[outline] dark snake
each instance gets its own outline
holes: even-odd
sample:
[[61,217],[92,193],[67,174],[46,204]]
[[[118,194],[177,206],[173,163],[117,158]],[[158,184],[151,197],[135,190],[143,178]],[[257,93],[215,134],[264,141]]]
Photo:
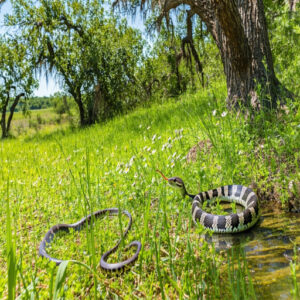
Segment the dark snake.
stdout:
[[[68,232],[72,229],[79,231],[83,228],[86,223],[90,223],[93,217],[96,218],[100,217],[106,214],[110,215],[110,216],[119,214],[119,208],[106,208],[108,209],[99,210],[83,218],[79,221],[73,224],[58,224],[50,228],[44,237],[39,247],[39,254],[44,257],[54,262],[58,265],[64,261],[51,256],[47,253],[46,248],[51,242],[56,234],[61,231]],[[139,253],[141,249],[141,243],[138,241],[133,241],[126,247],[127,249],[133,246],[137,248],[133,256],[121,262],[115,263],[108,263],[107,260],[109,256],[116,251],[122,241],[122,237],[114,247],[106,252],[101,256],[100,265],[101,268],[108,271],[117,271],[122,270],[128,265],[134,262],[138,257]],[[128,211],[124,210],[121,213],[125,215],[129,218],[129,222],[125,231],[123,235],[123,240],[129,232],[132,224],[132,219],[131,215]]]

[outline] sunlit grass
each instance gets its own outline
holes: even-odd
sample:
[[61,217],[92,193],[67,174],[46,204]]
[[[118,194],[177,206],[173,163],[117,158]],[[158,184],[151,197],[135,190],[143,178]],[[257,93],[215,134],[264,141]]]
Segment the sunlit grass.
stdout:
[[[193,226],[191,218],[191,203],[165,184],[154,170],[159,167],[167,176],[179,176],[184,180],[189,191],[193,193],[231,183],[248,185],[253,181],[266,184],[273,163],[279,165],[271,154],[285,151],[288,167],[291,161],[297,160],[297,132],[294,123],[279,130],[280,137],[270,135],[270,139],[258,139],[255,126],[251,127],[243,118],[227,111],[224,105],[225,91],[224,86],[216,86],[213,93],[210,89],[202,94],[188,95],[161,105],[154,105],[146,109],[141,108],[126,116],[118,117],[107,123],[80,130],[66,129],[55,132],[41,132],[37,135],[0,142],[0,203],[4,208],[9,202],[9,209],[0,210],[0,222],[8,225],[0,234],[1,252],[6,259],[0,261],[0,298],[6,298],[14,287],[12,278],[16,277],[16,295],[24,294],[25,299],[38,294],[41,299],[48,298],[51,293],[68,299],[77,297],[106,298],[120,297],[128,300],[136,297],[147,298],[216,299],[223,297],[231,300],[236,288],[250,299],[253,294],[251,279],[245,268],[244,256],[239,256],[240,265],[235,264],[236,256],[228,256],[216,253],[214,247],[202,240],[203,229]],[[74,223],[91,212],[108,207],[116,207],[127,210],[133,215],[133,226],[123,245],[135,240],[142,241],[142,249],[139,258],[130,270],[118,276],[103,272],[98,265],[101,255],[115,244],[127,224],[127,220],[119,217],[97,219],[91,230],[58,235],[49,249],[55,257],[76,260],[88,266],[71,263],[61,273],[61,277],[57,277],[57,267],[38,256],[38,245],[50,227],[59,223]],[[190,148],[200,141],[210,139],[213,146],[205,153],[200,151],[195,162],[187,163],[186,156]],[[272,177],[278,184],[298,179],[295,170],[289,174],[273,173]],[[121,260],[132,253],[125,253],[122,247],[110,258],[111,262]],[[264,160],[261,144],[269,149],[271,162]],[[229,272],[221,273],[221,266],[230,262]],[[9,253],[14,253],[14,267],[8,258]],[[12,274],[10,284],[7,288],[7,274]],[[287,142],[283,146],[277,140],[281,138]],[[237,279],[240,286],[234,286]],[[16,233],[10,237],[9,231]],[[268,129],[270,125],[262,123]]]
[[20,138],[27,136],[31,136],[39,134],[45,135],[46,134],[50,134],[58,130],[67,129],[70,125],[70,120],[76,124],[76,120],[75,116],[69,116],[65,114],[60,115],[55,112],[53,108],[46,108],[48,109],[43,109],[27,111],[25,114],[21,111],[15,112],[12,121],[10,133],[13,137]]

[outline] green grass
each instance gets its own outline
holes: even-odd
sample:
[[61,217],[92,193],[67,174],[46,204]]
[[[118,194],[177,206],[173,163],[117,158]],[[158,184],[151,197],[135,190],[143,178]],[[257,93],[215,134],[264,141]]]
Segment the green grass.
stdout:
[[[195,192],[233,183],[248,185],[255,181],[259,193],[267,192],[272,184],[280,193],[280,200],[285,204],[288,198],[287,184],[291,181],[299,181],[299,108],[295,106],[290,114],[273,115],[262,113],[248,120],[234,113],[228,113],[224,106],[225,89],[222,85],[201,93],[183,96],[162,105],[154,105],[146,109],[141,108],[127,115],[103,124],[80,130],[63,129],[56,131],[44,131],[37,134],[0,142],[0,204],[8,209],[0,210],[0,221],[3,226],[0,235],[1,258],[0,263],[0,298],[13,297],[15,283],[17,296],[47,298],[51,295],[67,299],[78,298],[147,298],[236,299],[236,288],[243,297],[253,300],[252,282],[243,256],[217,254],[213,246],[204,242],[200,244],[202,229],[193,226],[191,216],[191,203],[165,184],[155,169],[159,168],[168,176],[179,176],[184,180],[189,191]],[[38,245],[50,227],[59,223],[74,223],[91,212],[108,207],[117,207],[128,210],[133,215],[133,225],[124,245],[135,239],[141,241],[143,246],[138,260],[130,270],[118,276],[105,273],[97,266],[101,255],[115,244],[128,221],[122,217],[97,219],[92,227],[66,235],[62,234],[56,237],[49,252],[57,257],[79,261],[59,268],[38,256]],[[186,157],[189,149],[201,140],[211,140],[212,146],[208,151],[200,151],[196,162],[188,163]],[[111,262],[120,260],[131,254],[123,251],[121,247],[110,259]]]
[[67,128],[71,120],[72,122],[76,122],[75,117],[71,117],[65,114],[60,115],[55,112],[52,107],[45,109],[33,110],[26,112],[25,116],[21,111],[15,113],[13,117],[10,133],[13,136],[18,138],[23,137],[21,138],[32,136],[39,134],[49,134],[52,132],[63,129],[63,128]]

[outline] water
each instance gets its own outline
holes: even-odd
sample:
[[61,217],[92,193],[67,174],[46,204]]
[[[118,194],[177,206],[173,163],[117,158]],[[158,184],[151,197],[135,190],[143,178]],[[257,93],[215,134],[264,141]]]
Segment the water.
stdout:
[[215,244],[217,248],[222,249],[230,247],[239,247],[244,250],[255,289],[258,299],[274,299],[279,300],[292,299],[291,291],[293,287],[290,262],[293,258],[294,252],[294,244],[296,244],[297,260],[297,278],[298,288],[300,285],[300,214],[286,213],[281,210],[275,210],[270,207],[266,207],[262,209],[262,215],[257,225],[253,228],[246,232],[234,235],[224,235],[220,235],[213,237],[214,241],[219,240]]
[[300,261],[300,214],[285,213],[281,211],[271,211],[269,207],[262,210],[262,216],[259,223],[252,231],[253,238],[243,246],[245,251],[249,269],[251,272],[254,283],[260,299],[292,299],[291,290],[293,286],[291,272],[290,263],[294,254],[294,244],[296,244],[296,248],[298,260],[297,281],[300,286],[300,271],[299,267]]

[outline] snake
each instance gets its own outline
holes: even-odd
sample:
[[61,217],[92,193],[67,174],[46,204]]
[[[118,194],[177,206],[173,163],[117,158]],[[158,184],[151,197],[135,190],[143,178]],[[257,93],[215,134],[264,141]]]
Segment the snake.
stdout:
[[[259,203],[258,198],[252,189],[246,186],[233,184],[220,187],[199,193],[195,195],[188,193],[183,180],[179,177],[174,177],[168,178],[159,170],[155,170],[167,181],[169,185],[177,189],[179,189],[183,197],[188,196],[192,199],[192,218],[194,223],[196,224],[200,223],[203,227],[214,233],[236,233],[245,231],[253,227],[259,219],[260,215]],[[221,201],[232,202],[242,205],[245,209],[239,213],[233,213],[225,215],[218,215],[205,212],[202,208],[204,201],[213,201],[217,198],[221,198]]]
[[107,251],[101,256],[100,265],[101,268],[107,271],[121,271],[127,266],[135,262],[136,261],[141,250],[141,243],[138,241],[134,241],[124,248],[127,250],[131,247],[136,247],[136,251],[133,256],[121,262],[113,263],[108,263],[107,260],[109,256],[117,250],[121,242],[126,236],[131,228],[132,222],[132,216],[128,211],[124,210],[120,212],[118,208],[107,208],[105,209],[99,210],[83,218],[79,221],[75,223],[71,224],[58,224],[51,227],[45,235],[42,241],[39,246],[39,255],[46,258],[51,261],[55,262],[58,266],[60,264],[65,260],[58,259],[53,257],[47,253],[46,249],[52,241],[56,234],[61,231],[68,232],[72,229],[76,231],[80,231],[84,227],[86,223],[90,223],[92,219],[101,217],[106,214],[110,216],[116,215],[123,214],[128,217],[129,221],[125,231],[122,237],[118,241],[114,247]]

